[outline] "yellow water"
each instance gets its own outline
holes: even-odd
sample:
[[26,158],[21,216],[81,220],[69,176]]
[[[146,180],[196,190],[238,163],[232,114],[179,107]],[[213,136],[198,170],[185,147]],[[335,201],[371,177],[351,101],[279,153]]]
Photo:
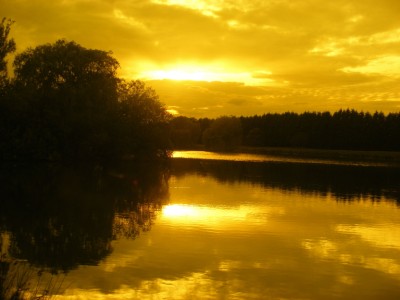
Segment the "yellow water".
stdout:
[[82,266],[67,277],[68,287],[59,299],[386,299],[393,299],[400,294],[400,209],[391,199],[382,198],[376,203],[367,195],[355,201],[341,202],[333,194],[307,193],[299,191],[265,187],[247,182],[224,183],[213,177],[189,173],[182,176],[172,176],[169,182],[170,190],[169,203],[157,212],[157,218],[151,230],[143,234],[137,240],[121,239],[113,243],[114,252],[97,266]]

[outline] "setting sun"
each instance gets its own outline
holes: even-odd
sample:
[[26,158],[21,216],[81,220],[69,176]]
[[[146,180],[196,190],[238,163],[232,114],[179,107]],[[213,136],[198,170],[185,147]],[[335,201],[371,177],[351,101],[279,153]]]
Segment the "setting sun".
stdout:
[[270,85],[275,86],[280,85],[276,81],[269,78],[267,78],[273,74],[271,72],[263,70],[258,70],[252,73],[239,70],[240,71],[224,66],[217,66],[219,67],[211,66],[200,66],[196,67],[182,65],[184,66],[178,66],[166,69],[147,71],[142,72],[139,77],[145,80],[156,80],[191,81],[214,82],[232,82],[241,83],[248,86]]

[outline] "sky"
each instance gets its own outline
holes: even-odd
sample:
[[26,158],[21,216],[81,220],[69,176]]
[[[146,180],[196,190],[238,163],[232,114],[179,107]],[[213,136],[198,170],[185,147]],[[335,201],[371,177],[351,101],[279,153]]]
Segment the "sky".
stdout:
[[250,115],[274,112],[334,111],[347,108],[367,111],[400,112],[400,1],[396,0],[228,0],[0,0],[0,15],[15,20],[11,33],[17,44],[17,53],[41,44],[52,43],[59,39],[74,41],[88,48],[110,51],[121,64],[120,77],[145,80],[148,85],[154,88],[170,112],[176,115],[199,117],[217,117],[223,115]]

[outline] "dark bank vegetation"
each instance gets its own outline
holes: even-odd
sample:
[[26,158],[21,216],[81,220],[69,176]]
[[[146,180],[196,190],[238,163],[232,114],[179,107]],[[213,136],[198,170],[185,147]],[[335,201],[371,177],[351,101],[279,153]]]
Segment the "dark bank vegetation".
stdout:
[[154,91],[140,81],[127,81],[117,77],[119,65],[109,52],[84,48],[76,43],[59,40],[54,43],[37,46],[16,55],[13,65],[13,76],[9,76],[7,70],[7,56],[15,51],[15,42],[8,37],[12,23],[4,19],[0,25],[0,73],[1,77],[0,96],[0,160],[100,160],[127,157],[168,157],[168,141],[167,126],[170,116]]
[[391,113],[386,115],[379,112],[372,113],[366,112],[359,112],[348,109],[332,113],[328,112],[315,112],[274,114],[270,113],[262,115],[243,117],[225,117],[214,119],[198,119],[183,117],[177,117],[171,121],[171,139],[176,148],[190,148],[202,143],[206,149],[225,151],[236,149],[240,146],[255,147],[281,147],[322,149],[384,151],[400,151],[400,113]]

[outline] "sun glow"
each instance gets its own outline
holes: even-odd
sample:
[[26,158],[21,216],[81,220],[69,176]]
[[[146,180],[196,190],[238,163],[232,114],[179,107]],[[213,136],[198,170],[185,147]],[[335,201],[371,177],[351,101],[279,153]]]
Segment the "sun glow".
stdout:
[[213,77],[211,73],[209,73],[201,71],[191,71],[176,69],[172,70],[159,70],[147,72],[148,77],[149,77],[156,80],[168,79],[173,80],[181,80],[202,81],[208,81],[210,77],[211,78]]
[[221,66],[215,67],[213,66],[209,67],[199,66],[199,67],[187,65],[179,66],[172,66],[169,68],[155,70],[145,71],[140,74],[140,77],[145,80],[163,80],[186,81],[226,82],[236,82],[248,85],[259,85],[272,84],[276,83],[271,79],[267,77],[272,73],[271,72],[262,70],[263,71],[248,72],[244,72],[236,70],[231,70]]
[[199,65],[195,63],[179,63],[173,65],[165,66],[164,68],[160,69],[149,66],[143,70],[148,70],[143,72],[142,72],[141,76],[144,78],[154,80],[166,80],[189,81],[227,81],[226,78],[229,74],[225,72],[225,68],[222,66],[205,66]]

